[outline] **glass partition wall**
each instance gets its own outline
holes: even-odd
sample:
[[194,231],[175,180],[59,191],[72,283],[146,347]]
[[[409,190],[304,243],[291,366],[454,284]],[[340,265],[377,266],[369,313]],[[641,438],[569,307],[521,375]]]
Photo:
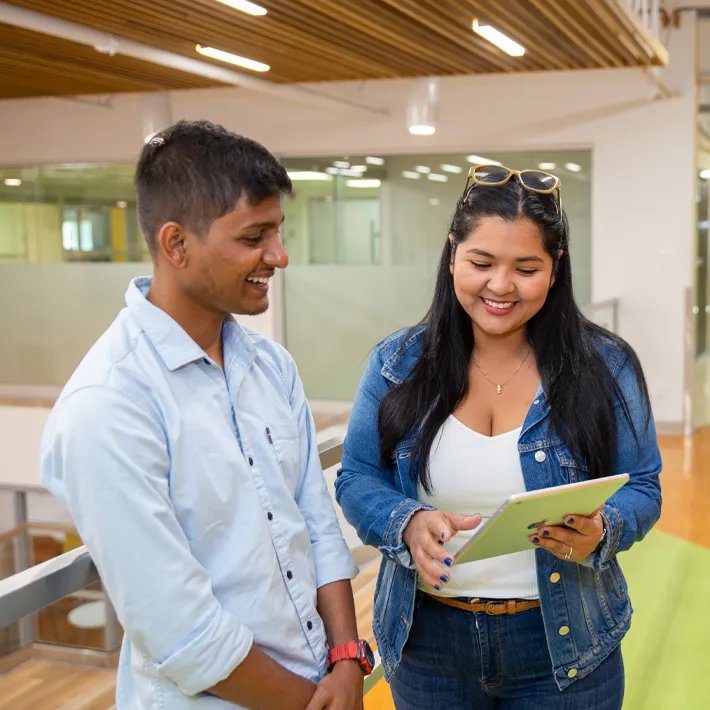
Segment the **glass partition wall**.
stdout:
[[286,219],[283,234],[292,262],[285,276],[285,311],[286,345],[295,358],[309,398],[350,402],[372,348],[382,337],[421,320],[430,303],[435,271],[457,200],[461,195],[469,168],[474,163],[496,161],[515,169],[540,168],[559,175],[562,182],[562,203],[570,224],[572,260],[577,298],[582,306],[590,301],[591,281],[590,257],[591,151],[547,151],[543,152],[390,156],[368,155],[283,160],[294,182],[294,195],[285,202]]
[[[590,291],[590,185],[591,155],[589,151],[548,151],[544,152],[389,156],[375,155],[289,158],[282,161],[294,181],[293,195],[286,199],[283,238],[292,262],[285,276],[285,342],[298,364],[309,398],[351,401],[371,347],[383,336],[420,320],[429,304],[436,264],[447,236],[449,222],[471,163],[493,160],[518,169],[542,166],[561,177],[563,206],[569,219],[576,288],[581,305],[588,302]],[[137,223],[135,194],[132,182],[133,164],[65,164],[0,168],[0,297],[11,306],[0,310],[0,384],[62,386],[81,358],[122,307],[126,283],[134,276],[151,272],[150,258]]]

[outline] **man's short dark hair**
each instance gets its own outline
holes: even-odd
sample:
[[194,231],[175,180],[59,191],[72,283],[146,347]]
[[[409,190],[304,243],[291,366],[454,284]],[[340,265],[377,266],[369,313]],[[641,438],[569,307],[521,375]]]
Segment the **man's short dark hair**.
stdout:
[[276,158],[260,143],[233,133],[218,125],[203,120],[193,122],[181,121],[153,136],[142,149],[135,174],[135,182],[138,204],[138,219],[149,249],[154,253],[156,236],[164,223],[174,221],[200,235],[205,235],[212,223],[235,208],[239,199],[243,197],[254,205],[267,198],[291,192],[292,186],[286,171]]

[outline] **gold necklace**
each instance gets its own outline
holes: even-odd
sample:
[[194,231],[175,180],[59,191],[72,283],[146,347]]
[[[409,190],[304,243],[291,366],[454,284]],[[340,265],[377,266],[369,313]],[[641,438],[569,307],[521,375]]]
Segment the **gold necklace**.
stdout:
[[507,385],[517,374],[520,370],[526,361],[530,354],[531,350],[529,349],[525,356],[515,371],[508,380],[501,384],[495,382],[489,377],[486,374],[480,367],[475,360],[473,361],[474,365],[488,381],[495,386],[497,390],[497,394],[502,394],[503,387]]

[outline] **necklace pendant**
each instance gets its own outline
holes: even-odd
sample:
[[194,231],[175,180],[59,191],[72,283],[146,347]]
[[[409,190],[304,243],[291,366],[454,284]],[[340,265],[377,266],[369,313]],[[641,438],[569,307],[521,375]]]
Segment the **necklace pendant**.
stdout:
[[501,385],[497,385],[497,394],[502,394],[502,389]]

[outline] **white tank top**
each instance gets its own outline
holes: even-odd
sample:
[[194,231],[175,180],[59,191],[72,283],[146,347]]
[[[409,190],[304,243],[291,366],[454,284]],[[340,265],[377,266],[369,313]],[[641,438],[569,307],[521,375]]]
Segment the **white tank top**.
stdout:
[[[490,438],[469,428],[451,415],[436,435],[429,457],[429,470],[432,486],[432,495],[428,495],[420,485],[418,493],[419,500],[441,510],[467,514],[481,513],[484,522],[494,513],[509,495],[524,492],[525,488],[517,444],[521,428]],[[419,580],[419,588],[430,594],[451,597],[477,597],[483,599],[539,599],[534,549],[524,552],[458,565],[447,571],[451,573],[451,579],[438,591]],[[459,549],[472,533],[463,530],[444,546],[452,554]]]

